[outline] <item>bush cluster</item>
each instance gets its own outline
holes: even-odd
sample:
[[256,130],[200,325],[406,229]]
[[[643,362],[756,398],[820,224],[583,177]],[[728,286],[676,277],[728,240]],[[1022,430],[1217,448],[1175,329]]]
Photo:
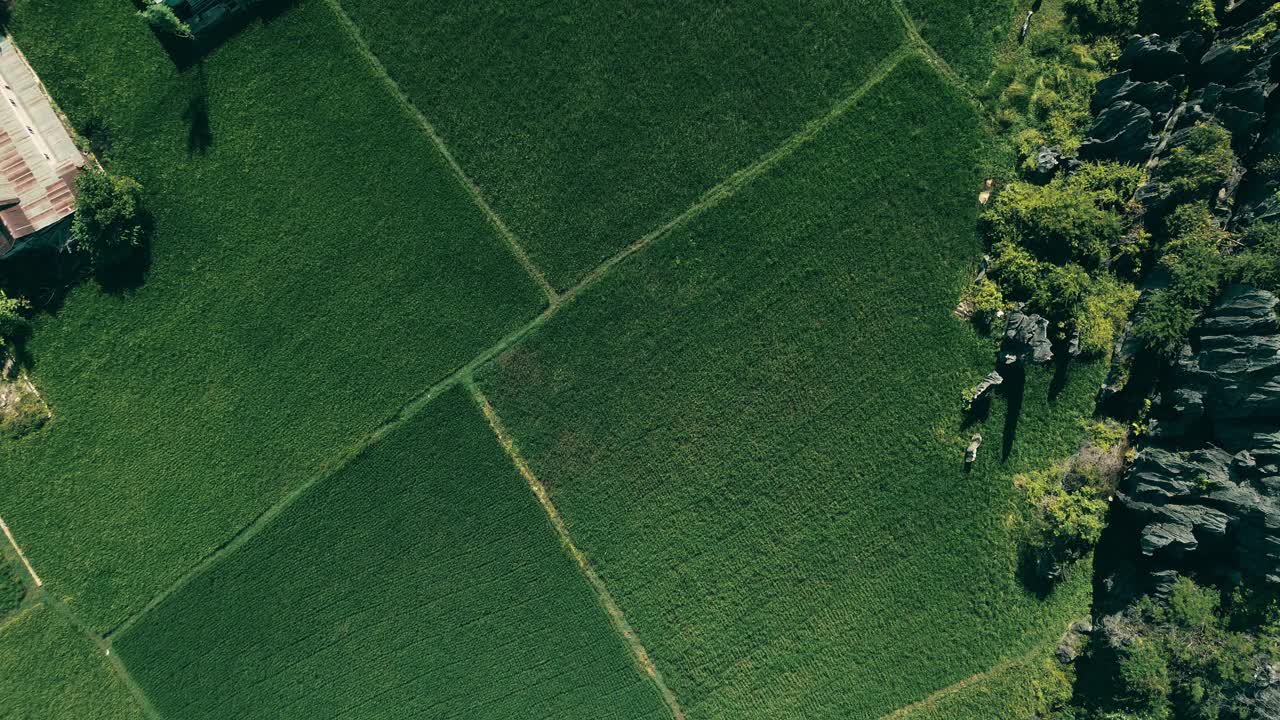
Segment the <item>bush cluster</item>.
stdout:
[[1115,251],[1135,241],[1126,234],[1128,202],[1144,176],[1140,168],[1125,165],[1090,163],[1068,177],[1060,177],[1043,186],[1021,181],[1013,182],[998,194],[981,219],[983,232],[991,246],[994,289],[972,288],[969,296],[1025,303],[1029,310],[1049,318],[1060,338],[1078,331],[1082,350],[1095,356],[1107,354],[1138,296],[1133,284],[1116,276],[1110,269]]
[[[1103,666],[1101,674],[1112,679],[1112,687],[1095,697],[1083,697],[1074,718],[1105,720],[1242,720],[1253,716],[1248,700],[1259,668],[1280,661],[1280,620],[1274,604],[1258,606],[1237,591],[1230,606],[1224,607],[1221,593],[1213,587],[1203,587],[1186,577],[1176,580],[1166,602],[1145,595],[1124,611],[1106,620],[1107,646],[1092,654]],[[1244,617],[1260,611],[1261,617]]]
[[1123,36],[1137,32],[1174,36],[1185,31],[1206,33],[1214,31],[1218,26],[1213,0],[1067,0],[1065,7],[1069,16],[1083,33],[1090,36]]
[[76,246],[86,251],[97,267],[116,265],[131,256],[144,243],[144,228],[142,220],[142,186],[130,177],[112,175],[94,166],[81,172],[76,181],[76,212],[71,229],[71,237]]

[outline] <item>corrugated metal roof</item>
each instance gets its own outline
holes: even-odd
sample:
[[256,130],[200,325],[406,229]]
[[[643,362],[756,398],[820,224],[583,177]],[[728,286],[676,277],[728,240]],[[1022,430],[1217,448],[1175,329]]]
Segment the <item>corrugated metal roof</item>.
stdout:
[[58,115],[38,78],[9,38],[0,39],[0,221],[4,231],[0,237],[0,256],[6,254],[16,241],[60,221],[74,211],[73,181],[86,162]]

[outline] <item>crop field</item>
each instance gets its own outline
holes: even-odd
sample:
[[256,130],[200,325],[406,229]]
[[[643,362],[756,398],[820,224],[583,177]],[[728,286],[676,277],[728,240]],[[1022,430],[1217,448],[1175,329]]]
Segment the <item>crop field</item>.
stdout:
[[651,246],[614,281],[594,287],[523,343],[503,355],[479,380],[534,471],[551,492],[579,546],[595,565],[691,718],[875,718],[1026,649],[1084,606],[1080,593],[1062,593],[1043,603],[1025,592],[1014,576],[1015,552],[1006,524],[1012,501],[1011,472],[1071,453],[1081,436],[1077,417],[1088,413],[1101,367],[1083,366],[1051,404],[1048,372],[1032,372],[1008,463],[1000,464],[1003,412],[998,409],[981,429],[989,441],[973,473],[963,474],[960,460],[969,435],[958,428],[960,393],[989,370],[993,348],[950,314],[976,253],[974,152],[979,140],[974,112],[926,63],[912,56],[876,85],[853,110],[738,193]]
[[55,315],[40,317],[29,344],[37,383],[55,410],[53,423],[37,436],[0,446],[5,516],[39,572],[100,632],[118,624],[304,479],[350,455],[359,441],[415,396],[537,313],[545,300],[421,129],[351,44],[324,2],[303,2],[272,21],[251,28],[181,75],[126,0],[81,0],[73,3],[25,1],[17,6],[13,32],[55,97],[76,123],[107,125],[111,169],[137,177],[147,189],[156,227],[151,270],[141,288],[121,294],[104,293],[91,282],[74,291]]
[[576,566],[560,547],[550,523],[467,393],[459,387],[432,401],[428,408],[314,488],[233,555],[182,588],[114,643],[161,715],[185,720],[428,717],[658,720],[671,717],[653,684],[636,666]]
[[1021,23],[1023,17],[1015,17],[1015,0],[902,0],[913,22],[924,39],[972,86],[980,86],[992,69],[992,56],[1009,33],[1014,22]]
[[889,0],[771,2],[551,1],[487,0],[463,3],[427,3],[420,0],[339,0],[390,74],[433,123],[462,166],[558,288],[565,289],[601,261],[685,210],[713,185],[783,142],[856,88],[906,37]]
[[144,716],[129,692],[113,672],[97,647],[75,630],[54,610],[44,605],[35,605],[16,615],[0,619],[0,720],[142,720]]
[[[879,0],[768,2],[297,0],[243,30],[191,67],[179,70],[127,0],[17,0],[11,30],[58,102],[112,169],[143,183],[156,231],[145,283],[107,291],[89,280],[39,316],[25,351],[55,417],[39,434],[0,446],[0,510],[45,583],[6,617],[0,574],[0,719],[269,720],[429,718],[599,720],[953,720],[1027,715],[1016,688],[1090,599],[1085,571],[1038,599],[1018,581],[1013,476],[1076,451],[1105,366],[1076,362],[1067,379],[1033,368],[1020,404],[1000,399],[974,427],[961,426],[960,395],[990,370],[996,344],[951,314],[982,250],[974,228],[986,133],[970,94],[1011,28],[1014,1]],[[975,467],[963,469],[962,452],[975,430],[987,438]]]
[[1025,720],[1039,716],[1041,694],[1054,686],[1050,679],[1052,672],[1062,673],[1062,667],[1046,648],[1044,652],[1034,652],[980,676],[975,681],[941,691],[919,705],[894,714],[889,720]]

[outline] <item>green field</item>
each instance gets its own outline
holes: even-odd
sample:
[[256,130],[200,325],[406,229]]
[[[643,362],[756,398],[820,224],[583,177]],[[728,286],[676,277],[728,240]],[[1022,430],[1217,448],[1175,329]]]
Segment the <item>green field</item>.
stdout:
[[10,618],[0,619],[0,720],[142,720],[143,715],[133,698],[96,647],[83,635],[68,625],[66,619],[45,605],[36,605]]
[[[195,67],[178,71],[127,0],[16,0],[13,34],[76,125],[107,127],[107,167],[142,181],[157,229],[146,283],[114,295],[86,282],[37,322],[27,351],[55,419],[36,436],[0,445],[0,510],[47,585],[0,623],[0,720],[139,718],[128,683],[166,720],[397,718],[665,720],[674,714],[608,610],[614,600],[688,720],[873,720],[932,696],[905,719],[1021,717],[1029,707],[1016,691],[1038,656],[1089,603],[1087,571],[1038,600],[1016,578],[1014,473],[1044,466],[1075,451],[1105,366],[1080,363],[1059,395],[1050,370],[1032,370],[1016,424],[1002,399],[976,428],[960,427],[960,395],[990,370],[996,345],[951,313],[982,249],[975,232],[984,130],[969,95],[910,41],[900,10],[971,86],[980,83],[1011,26],[1012,0],[726,3],[302,0],[241,32]],[[506,349],[474,375],[592,567],[580,568],[464,386],[455,383],[426,402],[424,392],[494,347]],[[432,129],[555,287],[574,290],[549,303],[433,143]],[[962,452],[975,428],[988,439],[972,472],[962,470]],[[598,264],[644,236],[656,239],[575,287]],[[109,636],[112,665],[70,619]]]
[[[141,288],[122,296],[105,294],[90,283],[74,291],[56,315],[40,317],[29,345],[36,381],[56,413],[46,430],[21,442],[0,444],[5,516],[41,576],[100,631],[119,623],[300,482],[350,454],[356,443],[418,394],[535,314],[544,304],[540,294],[424,134],[348,41],[325,3],[305,1],[267,24],[252,27],[210,56],[203,65],[180,75],[127,0],[84,0],[73,3],[20,1],[12,31],[54,95],[77,124],[96,116],[111,128],[111,170],[134,175],[144,184],[156,224],[152,269]],[[202,152],[189,146],[191,104],[204,95],[212,143]]]
[[426,3],[416,0],[339,0],[376,54],[411,99],[434,124],[458,160],[556,286],[565,289],[601,261],[679,214],[725,177],[756,160],[855,89],[906,37],[889,0],[806,0],[784,4],[703,0],[680,2],[601,0],[528,3],[514,0]]
[[992,71],[992,59],[997,49],[1006,39],[1013,25],[1020,26],[1023,18],[1015,15],[1015,7],[1022,4],[1013,0],[902,0],[921,36],[971,85],[979,87]]
[[1040,717],[1046,692],[1056,688],[1058,692],[1070,692],[1069,685],[1060,685],[1052,679],[1052,673],[1062,673],[1063,669],[1046,649],[1015,660],[979,677],[976,681],[942,691],[917,707],[895,716],[891,720],[1023,720]]
[[670,717],[654,686],[636,667],[588,585],[560,545],[544,513],[463,388],[455,389],[432,401],[425,410],[302,497],[226,561],[195,578],[116,641],[115,646],[162,716],[186,720],[432,717],[656,720]]
[[1009,465],[999,463],[1003,412],[998,409],[982,429],[989,442],[972,474],[960,469],[968,433],[958,429],[960,393],[989,370],[995,348],[950,314],[977,253],[974,155],[980,134],[973,110],[922,61],[909,58],[876,87],[851,112],[742,191],[652,245],[613,279],[591,289],[528,340],[505,354],[479,380],[540,479],[550,487],[576,541],[600,572],[691,718],[874,718],[1026,649],[1083,607],[1080,591],[1061,593],[1043,604],[1025,592],[1014,576],[1015,550],[1005,523],[1013,502],[1010,472],[1071,453],[1081,436],[1076,416],[1089,412],[1101,367],[1083,366],[1054,404],[1048,401],[1049,372],[1032,372]]

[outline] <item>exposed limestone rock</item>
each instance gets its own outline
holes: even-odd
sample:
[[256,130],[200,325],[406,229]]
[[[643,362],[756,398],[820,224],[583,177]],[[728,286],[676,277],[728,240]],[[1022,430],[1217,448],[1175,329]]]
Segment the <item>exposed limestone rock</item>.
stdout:
[[1046,363],[1053,359],[1052,344],[1048,337],[1049,322],[1037,314],[1027,315],[1019,309],[1014,309],[1007,315],[1001,350],[1001,357],[1004,364]]
[[1001,385],[1004,380],[998,371],[992,371],[973,389],[970,399],[971,403],[977,402],[995,387]]
[[1150,560],[1156,585],[1164,574],[1191,567],[1228,576],[1280,582],[1280,327],[1275,314],[1278,299],[1269,292],[1239,285],[1231,287],[1198,325],[1192,342],[1182,350],[1153,409],[1147,440],[1126,475],[1119,496],[1124,507],[1139,521],[1141,550]]
[[1115,160],[1134,163],[1145,161],[1158,144],[1153,136],[1154,122],[1152,111],[1131,101],[1120,101],[1111,105],[1097,115],[1092,126],[1085,134],[1086,138],[1080,149],[1080,157],[1089,160]]

